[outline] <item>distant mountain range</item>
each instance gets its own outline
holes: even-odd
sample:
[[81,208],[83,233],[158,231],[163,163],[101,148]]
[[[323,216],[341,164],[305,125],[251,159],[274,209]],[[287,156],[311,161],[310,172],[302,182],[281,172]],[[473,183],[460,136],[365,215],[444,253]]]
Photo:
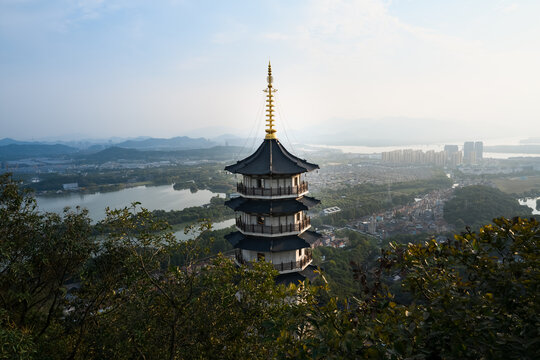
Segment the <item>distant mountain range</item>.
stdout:
[[4,139],[0,139],[0,146],[3,146],[15,144],[19,145],[32,144],[37,144],[34,142],[28,142],[15,140],[11,138],[2,138]]
[[[103,140],[95,143],[84,141],[73,142],[75,146],[69,146],[72,142],[54,144],[36,141],[21,141],[8,138],[0,139],[0,161],[33,158],[49,157],[53,158],[66,156],[99,161],[113,161],[119,159],[131,160],[136,159],[154,160],[178,157],[186,158],[192,156],[199,159],[204,155],[214,159],[229,157],[231,152],[237,152],[241,149],[234,146],[246,140],[230,135],[224,135],[215,141],[203,138],[175,137],[169,139],[157,138],[140,138],[129,140],[124,140],[115,144]],[[222,152],[223,156],[217,153]]]
[[121,160],[129,161],[140,160],[148,161],[177,160],[208,160],[221,161],[230,160],[237,157],[242,148],[234,146],[216,146],[211,148],[197,149],[175,150],[164,151],[166,150],[144,150],[115,147],[111,147],[97,153],[82,155],[78,156],[79,160],[90,163],[102,163]]
[[155,150],[175,150],[198,149],[209,148],[218,145],[218,144],[207,139],[203,138],[192,138],[184,136],[179,137],[174,137],[169,139],[157,138],[150,138],[142,140],[127,140],[114,145],[118,147],[136,149]]
[[52,145],[36,144],[28,143],[30,144],[23,144],[11,143],[11,144],[0,146],[0,160],[15,160],[27,158],[52,157],[64,156],[65,155],[77,153],[79,150],[75,148],[59,144]]

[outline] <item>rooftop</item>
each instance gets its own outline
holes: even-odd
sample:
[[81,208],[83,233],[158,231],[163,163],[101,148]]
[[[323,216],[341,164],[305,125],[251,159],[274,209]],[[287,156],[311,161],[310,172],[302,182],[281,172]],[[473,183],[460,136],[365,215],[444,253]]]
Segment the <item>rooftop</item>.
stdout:
[[288,152],[278,139],[265,139],[256,151],[248,157],[239,161],[235,164],[225,167],[225,170],[235,173],[246,175],[292,175],[311,171],[319,168],[318,165],[310,163],[303,159],[301,159]]

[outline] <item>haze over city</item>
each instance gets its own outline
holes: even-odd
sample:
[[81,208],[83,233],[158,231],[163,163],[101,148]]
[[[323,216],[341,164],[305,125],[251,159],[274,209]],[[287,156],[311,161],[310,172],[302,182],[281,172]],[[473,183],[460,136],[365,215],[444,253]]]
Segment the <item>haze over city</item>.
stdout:
[[364,139],[379,139],[386,142],[401,139],[422,142],[535,136],[540,134],[540,48],[539,1],[459,1],[445,2],[396,0],[324,1],[210,2],[188,1],[147,2],[143,1],[8,1],[0,3],[0,113],[1,137],[11,137],[19,140],[100,138],[149,136],[168,137],[184,135],[210,137],[228,133],[246,137],[257,121],[264,122],[261,114],[266,64],[270,58],[274,69],[278,108],[277,123],[278,133],[284,125],[301,141],[321,142],[329,135],[348,144],[361,145]]

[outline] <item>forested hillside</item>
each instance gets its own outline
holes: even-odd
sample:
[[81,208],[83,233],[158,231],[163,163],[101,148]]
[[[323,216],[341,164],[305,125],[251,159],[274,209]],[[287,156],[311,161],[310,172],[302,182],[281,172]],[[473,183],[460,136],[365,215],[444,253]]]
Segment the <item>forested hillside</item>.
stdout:
[[532,215],[532,210],[526,206],[520,205],[516,199],[510,195],[506,194],[495,188],[478,185],[474,186],[468,186],[455,190],[453,198],[446,202],[444,209],[444,219],[458,228],[463,228],[467,225],[477,229],[484,224],[491,222],[494,218],[502,216],[510,217],[519,216],[526,217]]

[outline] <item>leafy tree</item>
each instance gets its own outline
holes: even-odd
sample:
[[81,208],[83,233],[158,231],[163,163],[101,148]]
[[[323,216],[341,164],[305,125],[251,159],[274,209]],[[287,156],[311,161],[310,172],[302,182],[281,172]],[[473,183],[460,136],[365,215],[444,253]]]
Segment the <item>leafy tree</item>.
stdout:
[[[55,332],[65,306],[66,285],[80,271],[95,249],[94,242],[90,239],[91,227],[86,211],[78,209],[74,212],[66,210],[62,217],[53,213],[42,214],[37,211],[35,200],[28,192],[19,190],[19,184],[11,179],[11,175],[5,174],[0,177],[0,296],[3,327],[3,335],[14,341],[19,337],[26,344],[35,343],[35,350],[39,350],[41,345],[47,343],[51,334]],[[17,351],[17,345],[2,347],[2,351]],[[32,352],[27,348],[26,353]]]
[[540,258],[539,254],[540,228],[536,220],[497,218],[493,224],[482,227],[478,233],[468,231],[442,244],[432,240],[424,244],[410,245],[405,248],[397,248],[387,259],[394,261],[404,275],[403,287],[412,293],[416,300],[415,304],[397,309],[408,319],[406,336],[410,353],[423,354],[429,357],[452,358],[514,358],[519,359],[534,358],[540,349],[538,329],[540,270]]
[[[355,276],[362,285],[363,293],[341,304],[336,297],[323,307],[315,307],[306,314],[314,329],[316,342],[308,341],[301,345],[307,347],[302,358],[384,358],[403,359],[407,358],[432,359],[535,359],[540,349],[538,329],[540,270],[539,256],[540,226],[536,219],[526,220],[518,218],[511,220],[500,218],[493,224],[482,227],[478,233],[468,231],[442,243],[432,240],[419,244],[397,245],[383,252],[377,267],[367,271],[360,267],[355,267]],[[413,300],[409,303],[398,304],[384,283],[384,274],[400,275],[403,288],[411,294]]]
[[[109,288],[110,297],[98,309],[78,351],[83,357],[128,359],[138,357],[149,359],[231,358],[263,358],[274,352],[272,341],[281,321],[287,321],[282,315],[288,306],[283,300],[287,294],[284,289],[276,287],[274,280],[276,273],[268,264],[256,264],[248,272],[246,267],[237,267],[228,259],[218,257],[207,264],[196,261],[205,251],[197,240],[178,242],[157,223],[144,209],[136,213],[125,209],[109,212],[105,223],[109,237],[103,242],[104,250],[124,254],[111,257],[117,262],[114,267],[118,269],[114,281],[109,281],[110,275],[99,272],[88,276],[84,288],[99,287],[100,282],[104,281],[115,286]],[[169,265],[168,256],[172,253],[181,254],[183,266]],[[94,291],[80,293],[81,299],[91,299]],[[200,230],[208,229],[208,224],[202,224]]]
[[[275,340],[291,320],[287,314],[290,300],[296,296],[295,290],[276,286],[274,279],[276,272],[269,264],[252,264],[250,268],[237,266],[229,259],[219,257],[202,263],[198,260],[206,255],[211,239],[202,242],[195,239],[177,242],[166,223],[154,218],[149,211],[134,206],[117,210],[107,210],[107,218],[93,229],[85,211],[65,212],[63,216],[38,213],[33,198],[19,188],[9,175],[1,178],[0,223],[1,227],[0,320],[1,358],[81,359],[86,358],[152,359],[205,358],[274,358],[280,350],[275,347]],[[209,229],[209,223],[202,223],[196,230],[203,233]],[[182,265],[177,267],[170,261],[173,253]]]

